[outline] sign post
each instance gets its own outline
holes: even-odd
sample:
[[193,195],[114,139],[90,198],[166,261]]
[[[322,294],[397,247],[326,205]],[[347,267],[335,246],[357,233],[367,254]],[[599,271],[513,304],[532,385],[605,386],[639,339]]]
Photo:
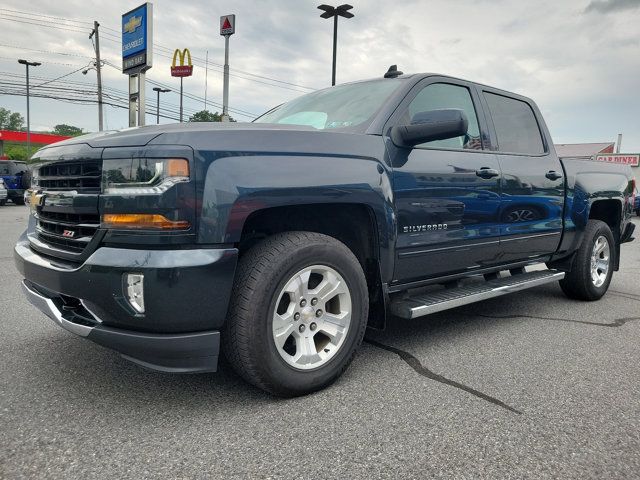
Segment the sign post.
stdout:
[[145,72],[152,67],[153,37],[153,4],[148,2],[122,15],[122,57],[123,63],[122,67],[123,73],[129,76],[129,126],[132,127],[145,125]]
[[235,15],[228,15],[220,17],[220,35],[225,36],[225,61],[224,66],[223,89],[223,103],[222,122],[229,122],[228,106],[229,86],[229,37],[235,33]]
[[[179,120],[181,124],[183,121],[183,78],[186,77],[191,76],[193,72],[193,67],[190,52],[186,47],[182,51],[179,48],[174,51],[171,69],[171,75],[174,77],[180,77],[180,97]],[[179,65],[176,65],[176,60],[179,60]],[[185,56],[187,60],[187,65],[185,65]]]

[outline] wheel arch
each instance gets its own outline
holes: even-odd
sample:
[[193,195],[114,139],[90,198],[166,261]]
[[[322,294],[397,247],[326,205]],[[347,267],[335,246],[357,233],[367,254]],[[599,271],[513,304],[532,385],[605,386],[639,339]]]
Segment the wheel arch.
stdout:
[[370,302],[368,326],[379,329],[384,328],[386,321],[386,303],[382,272],[380,231],[374,210],[369,205],[348,203],[329,203],[327,204],[308,204],[271,207],[253,211],[245,220],[237,246],[241,257],[252,246],[271,235],[289,231],[308,231],[325,234],[342,242],[352,251],[362,266],[367,281]]
[[601,199],[593,202],[590,207],[589,212],[589,220],[599,220],[607,224],[611,230],[614,238],[614,257],[613,266],[615,271],[619,271],[620,247],[620,243],[622,219],[622,206],[619,199]]

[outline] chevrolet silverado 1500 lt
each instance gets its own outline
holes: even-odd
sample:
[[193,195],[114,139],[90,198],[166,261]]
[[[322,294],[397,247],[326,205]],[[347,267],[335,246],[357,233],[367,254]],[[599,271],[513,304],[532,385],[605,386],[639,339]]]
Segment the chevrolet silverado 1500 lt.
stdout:
[[577,160],[559,161],[539,109],[529,98],[468,81],[432,74],[404,75],[391,71],[383,78],[347,84],[311,93],[269,111],[251,124],[184,124],[144,127],[74,138],[36,152],[28,227],[15,246],[15,258],[28,300],[65,329],[114,350],[140,365],[168,372],[215,372],[221,350],[244,379],[276,395],[302,395],[330,384],[347,368],[368,327],[384,329],[387,314],[409,319],[558,280],[568,298],[595,301],[604,295],[620,262],[620,244],[632,240],[633,179],[629,167]]

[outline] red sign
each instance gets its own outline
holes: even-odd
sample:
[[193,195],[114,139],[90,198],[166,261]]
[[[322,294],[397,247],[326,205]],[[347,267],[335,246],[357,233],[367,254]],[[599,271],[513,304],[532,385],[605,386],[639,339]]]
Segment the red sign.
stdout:
[[599,161],[611,163],[624,164],[636,167],[640,165],[640,154],[600,154],[596,156],[596,160]]
[[193,66],[191,65],[186,65],[182,66],[172,66],[171,69],[171,75],[174,77],[187,77],[192,75],[193,71]]
[[231,35],[235,33],[235,15],[228,15],[220,17],[220,35]]

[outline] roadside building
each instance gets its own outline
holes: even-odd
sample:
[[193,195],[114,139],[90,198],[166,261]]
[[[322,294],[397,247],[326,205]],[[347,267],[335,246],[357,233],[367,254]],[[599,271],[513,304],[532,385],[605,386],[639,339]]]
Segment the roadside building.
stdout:
[[637,154],[615,153],[615,142],[604,142],[602,143],[559,144],[554,145],[559,158],[570,159],[595,160],[614,163],[622,163],[630,165],[633,170],[640,174],[640,155]]
[[561,158],[584,159],[594,159],[597,154],[614,153],[615,142],[606,142],[604,143],[590,143],[568,144],[556,144],[555,147],[557,155]]

